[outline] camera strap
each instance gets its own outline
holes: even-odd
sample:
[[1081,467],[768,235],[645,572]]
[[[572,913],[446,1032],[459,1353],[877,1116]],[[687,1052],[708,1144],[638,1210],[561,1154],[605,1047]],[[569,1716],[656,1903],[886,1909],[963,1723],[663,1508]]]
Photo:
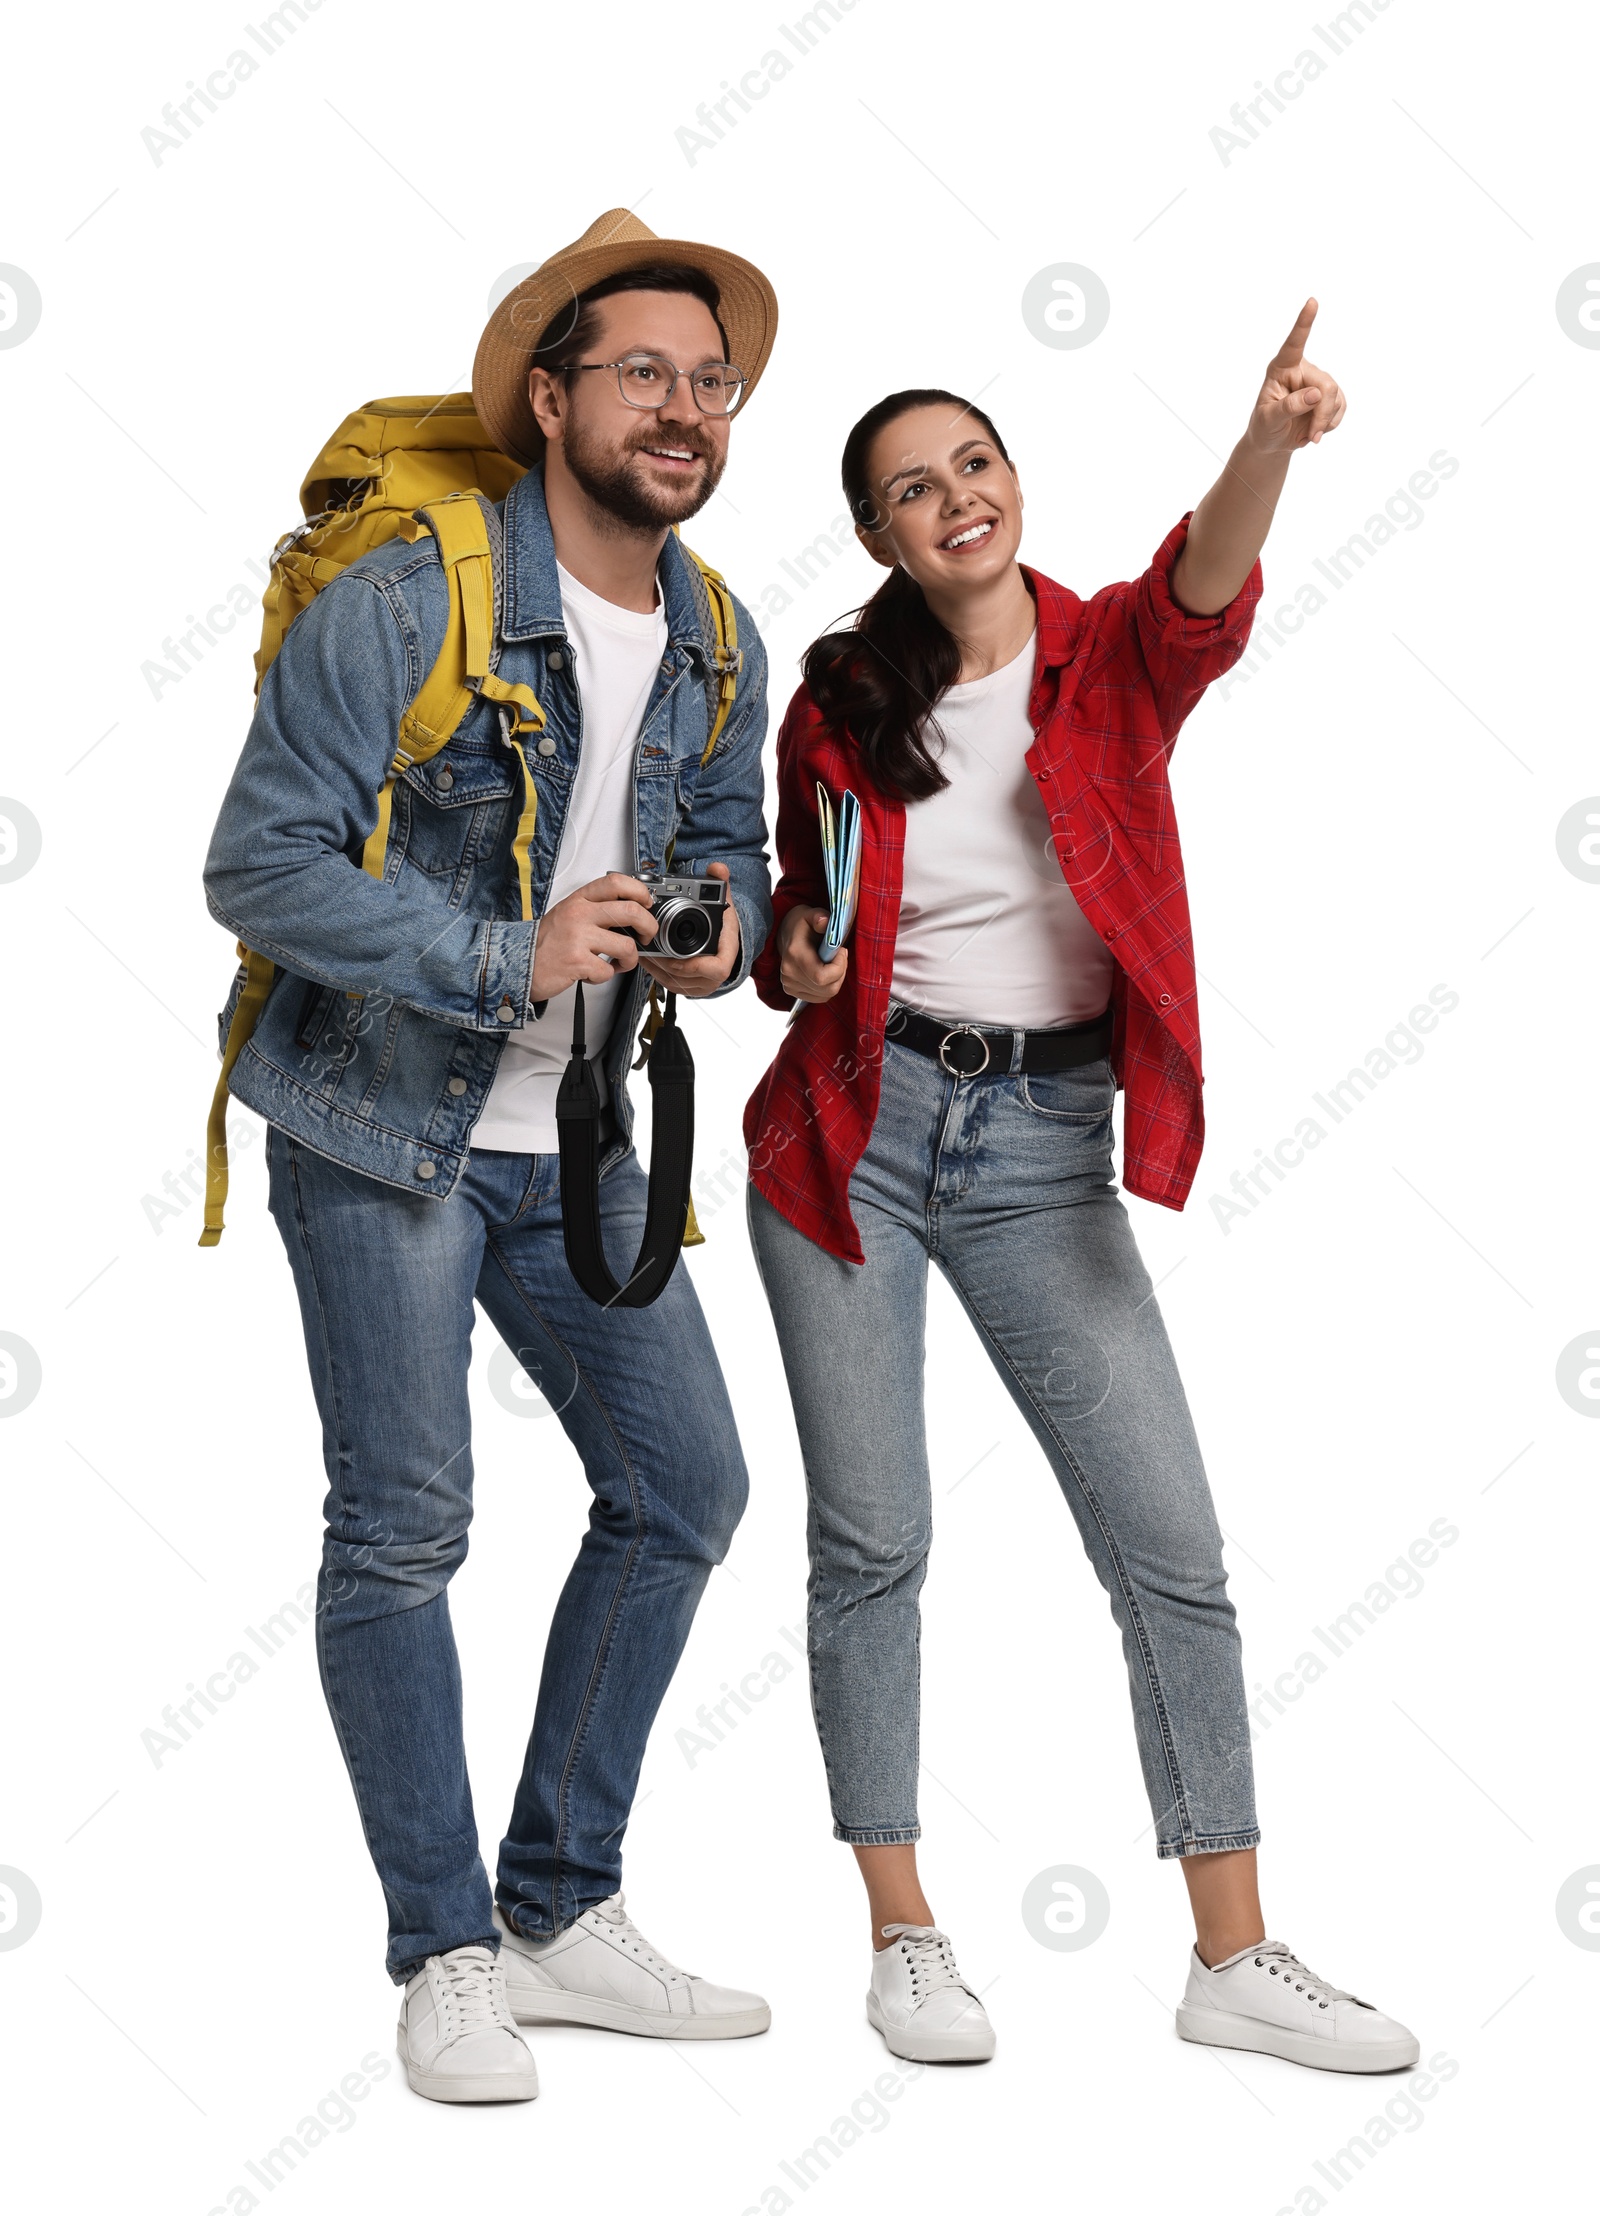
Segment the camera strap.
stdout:
[[656,1301],[673,1273],[683,1241],[689,1207],[694,1135],[693,1064],[690,1048],[676,1021],[676,994],[667,993],[664,1015],[652,1042],[647,1071],[652,1094],[652,1143],[645,1230],[632,1274],[620,1286],[611,1272],[603,1246],[599,1189],[602,1101],[600,1082],[586,1051],[583,987],[575,985],[572,1055],[559,1086],[556,1106],[564,1245],[569,1268],[582,1290],[599,1305],[642,1308]]

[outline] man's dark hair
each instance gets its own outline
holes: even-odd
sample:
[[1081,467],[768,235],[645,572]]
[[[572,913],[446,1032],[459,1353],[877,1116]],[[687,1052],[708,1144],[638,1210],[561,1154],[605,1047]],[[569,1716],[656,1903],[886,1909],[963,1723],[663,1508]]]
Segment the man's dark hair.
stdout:
[[600,319],[595,311],[599,302],[622,292],[649,291],[685,294],[698,298],[715,318],[725,358],[730,344],[720,318],[720,290],[708,273],[690,265],[661,263],[629,268],[597,282],[560,311],[540,333],[531,364],[557,374],[581,360],[595,341]]

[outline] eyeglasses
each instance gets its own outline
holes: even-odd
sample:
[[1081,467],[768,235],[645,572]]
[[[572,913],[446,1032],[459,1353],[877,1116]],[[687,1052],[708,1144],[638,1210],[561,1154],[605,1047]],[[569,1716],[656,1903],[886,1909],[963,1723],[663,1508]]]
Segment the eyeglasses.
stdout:
[[688,380],[697,409],[708,416],[730,416],[738,407],[746,382],[743,372],[727,362],[705,362],[689,372],[682,372],[662,356],[638,351],[612,362],[562,365],[573,371],[615,369],[621,399],[631,407],[643,410],[658,410],[670,400],[681,377]]

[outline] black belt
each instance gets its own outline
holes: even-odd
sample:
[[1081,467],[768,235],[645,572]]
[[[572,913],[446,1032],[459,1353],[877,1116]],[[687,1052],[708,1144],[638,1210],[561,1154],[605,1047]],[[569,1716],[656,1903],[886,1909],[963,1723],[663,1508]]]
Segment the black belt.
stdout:
[[939,1063],[948,1074],[960,1078],[989,1074],[1040,1074],[1078,1067],[1109,1055],[1112,1038],[1112,1013],[1109,1006],[1099,1017],[1064,1027],[1019,1032],[964,1023],[952,1024],[892,1002],[884,1036]]

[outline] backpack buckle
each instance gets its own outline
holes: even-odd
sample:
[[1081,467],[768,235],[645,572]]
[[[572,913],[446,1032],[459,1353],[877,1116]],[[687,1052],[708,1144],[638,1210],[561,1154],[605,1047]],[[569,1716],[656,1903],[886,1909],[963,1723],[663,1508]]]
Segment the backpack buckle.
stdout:
[[497,707],[503,744],[511,745],[522,735],[540,732],[545,728],[546,718],[541,706],[527,686],[508,684],[492,672],[479,675],[469,675],[465,681],[467,688],[479,698],[488,700]]

